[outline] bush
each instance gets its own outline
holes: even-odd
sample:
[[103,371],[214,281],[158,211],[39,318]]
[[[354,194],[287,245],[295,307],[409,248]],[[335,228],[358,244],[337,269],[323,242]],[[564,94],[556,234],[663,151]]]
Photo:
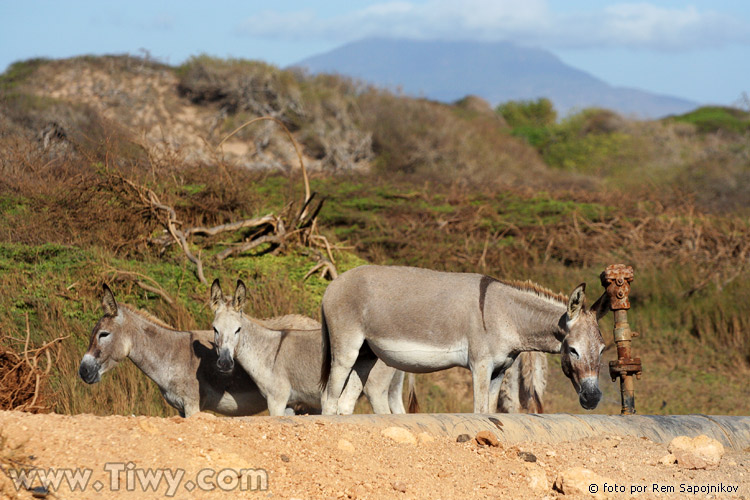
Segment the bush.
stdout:
[[714,133],[719,131],[744,134],[750,130],[750,113],[735,108],[715,106],[705,106],[688,113],[671,118],[672,121],[694,124],[698,132],[705,133]]
[[546,178],[546,169],[532,149],[507,134],[507,128],[501,120],[495,119],[493,115],[465,113],[463,109],[422,99],[414,99],[396,96],[384,91],[371,90],[359,97],[359,106],[362,111],[362,128],[372,132],[374,149],[377,156],[377,168],[382,172],[407,174],[424,179],[447,182],[458,180],[475,184],[486,183],[492,185],[516,183],[522,177],[533,183]]
[[195,103],[217,103],[226,113],[236,113],[242,111],[249,111],[259,116],[273,116],[281,119],[290,125],[299,122],[299,117],[304,115],[303,107],[299,85],[293,73],[281,70],[271,65],[260,62],[234,59],[222,60],[203,55],[192,58],[177,69],[179,80],[178,91]]
[[522,101],[511,101],[501,104],[496,107],[496,112],[503,117],[508,124],[513,128],[522,127],[547,127],[552,125],[556,122],[557,116],[553,103],[547,98],[540,98],[534,101],[530,100]]

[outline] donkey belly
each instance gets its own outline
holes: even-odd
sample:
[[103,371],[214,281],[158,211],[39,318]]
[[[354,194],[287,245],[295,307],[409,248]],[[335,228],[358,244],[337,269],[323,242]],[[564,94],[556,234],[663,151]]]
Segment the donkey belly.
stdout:
[[437,371],[457,366],[468,366],[467,354],[468,350],[465,343],[444,346],[434,345],[413,340],[404,340],[384,339],[380,340],[366,339],[374,353],[388,365],[403,371],[415,373],[424,373]]
[[243,416],[254,415],[263,411],[268,407],[265,398],[257,391],[239,392],[224,392],[217,401],[215,411],[223,415],[232,416]]

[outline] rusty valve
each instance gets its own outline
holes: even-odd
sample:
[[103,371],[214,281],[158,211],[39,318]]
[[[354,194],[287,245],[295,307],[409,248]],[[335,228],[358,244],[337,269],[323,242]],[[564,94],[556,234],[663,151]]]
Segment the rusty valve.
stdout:
[[634,277],[632,267],[621,264],[616,264],[607,267],[600,277],[602,285],[608,294],[615,319],[614,328],[614,338],[617,349],[618,359],[609,363],[610,375],[613,381],[620,380],[622,406],[621,414],[635,414],[634,391],[633,375],[640,380],[642,369],[640,358],[631,358],[631,342],[633,337],[638,337],[637,333],[631,331],[627,320],[627,311],[630,307],[629,297],[630,285]]

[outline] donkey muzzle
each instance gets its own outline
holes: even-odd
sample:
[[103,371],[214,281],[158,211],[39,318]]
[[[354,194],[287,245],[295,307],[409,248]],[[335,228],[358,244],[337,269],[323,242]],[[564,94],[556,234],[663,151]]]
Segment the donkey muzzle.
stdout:
[[100,380],[100,372],[101,366],[97,360],[94,357],[87,354],[83,358],[80,364],[78,373],[81,379],[88,384],[94,384]]
[[232,371],[234,367],[234,361],[228,350],[221,350],[219,356],[217,360],[217,369],[222,372],[227,373]]
[[587,377],[581,381],[581,385],[579,393],[579,400],[580,404],[584,409],[591,410],[596,408],[602,396],[602,394],[598,386],[598,379],[594,377]]

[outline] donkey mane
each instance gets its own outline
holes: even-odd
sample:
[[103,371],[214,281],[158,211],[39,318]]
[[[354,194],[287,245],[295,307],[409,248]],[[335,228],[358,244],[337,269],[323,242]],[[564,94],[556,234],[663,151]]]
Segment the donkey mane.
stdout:
[[549,301],[554,302],[558,302],[563,304],[567,304],[570,296],[560,293],[556,293],[547,288],[544,287],[529,280],[524,281],[516,280],[497,280],[501,283],[523,292],[529,292]]
[[127,304],[122,304],[118,303],[118,307],[122,307],[140,316],[148,321],[153,323],[164,328],[174,331],[179,331],[173,327],[174,326],[169,325],[162,320],[153,315],[145,310],[139,309]]

